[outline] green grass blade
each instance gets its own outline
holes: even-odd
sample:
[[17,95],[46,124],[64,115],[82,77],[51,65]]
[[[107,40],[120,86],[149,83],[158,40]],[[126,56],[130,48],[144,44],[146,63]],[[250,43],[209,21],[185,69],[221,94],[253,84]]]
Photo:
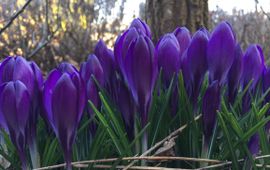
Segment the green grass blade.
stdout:
[[109,124],[105,118],[97,109],[91,101],[89,101],[89,103],[94,112],[97,116],[102,124],[106,129],[113,142],[114,143],[117,150],[120,155],[124,155],[125,151],[122,147],[122,146],[117,136],[111,128]]
[[218,113],[218,119],[221,127],[225,135],[229,148],[232,158],[232,162],[234,169],[239,169],[237,157],[235,153],[235,152],[232,142],[229,132],[223,119],[221,114],[220,113],[219,111]]

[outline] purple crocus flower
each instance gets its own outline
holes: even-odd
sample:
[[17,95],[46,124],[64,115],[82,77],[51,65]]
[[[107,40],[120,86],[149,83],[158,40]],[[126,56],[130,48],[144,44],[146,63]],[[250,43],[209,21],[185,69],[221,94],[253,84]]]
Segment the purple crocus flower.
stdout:
[[216,117],[217,111],[220,107],[221,100],[220,87],[218,81],[214,81],[207,89],[203,98],[202,109],[203,128],[204,133],[205,137],[205,142],[207,146],[209,143],[210,138],[211,138],[214,127],[216,123]]
[[123,80],[119,79],[118,80],[117,90],[116,97],[117,95],[116,104],[117,105],[124,121],[125,127],[129,138],[131,141],[134,137],[134,117],[136,108],[135,108],[136,106],[132,97],[132,95],[130,91],[126,85]]
[[154,46],[151,40],[146,36],[140,36],[135,40],[133,41],[129,47],[128,52],[126,59],[125,68],[129,87],[130,87],[133,97],[138,107],[142,122],[142,126],[145,126],[147,122],[147,115],[150,105],[153,91],[158,71],[157,63],[157,59],[154,54]]
[[189,30],[185,27],[179,27],[175,29],[174,32],[173,32],[177,39],[178,40],[181,51],[180,52],[180,58],[182,58],[182,56],[185,51],[188,47],[191,41],[191,34]]
[[15,146],[19,155],[22,165],[22,169],[26,170],[27,168],[27,162],[25,150],[27,140],[26,136],[27,124],[30,113],[31,105],[31,99],[29,91],[25,85],[25,84],[18,80],[14,81],[10,81],[7,83],[2,84],[0,87],[0,110],[1,114],[3,114],[11,140]]
[[62,72],[66,72],[70,74],[75,73],[73,72],[77,72],[77,71],[76,67],[71,64],[67,62],[62,62],[58,67],[57,69]]
[[215,81],[213,80],[218,80],[222,86],[225,82],[230,68],[233,63],[234,57],[235,41],[235,37],[231,27],[227,22],[221,22],[214,30],[209,40],[208,46],[207,49],[207,55],[209,74],[210,82]]
[[74,142],[77,127],[82,116],[83,111],[85,103],[85,91],[84,84],[80,77],[79,73],[76,69],[72,70],[73,67],[65,66],[60,65],[57,69],[52,70],[49,75],[47,80],[44,85],[43,94],[43,102],[45,109],[47,113],[47,117],[59,141],[64,152],[65,159],[67,164],[67,169],[71,169],[72,151],[72,146]]
[[210,38],[210,34],[208,30],[206,28],[202,27],[201,29],[200,27],[200,31],[204,32],[208,39]]
[[8,57],[3,60],[1,65],[0,68],[0,84],[4,83],[5,82],[16,80],[20,80],[21,82],[25,84],[25,85],[28,89],[31,97],[32,96],[34,95],[35,80],[35,76],[31,67],[31,66],[28,61],[26,61],[23,57],[19,56],[15,57]]
[[208,38],[206,34],[202,30],[198,30],[194,35],[192,38],[190,45],[187,50],[185,54],[183,56],[183,67],[182,65],[183,74],[187,90],[192,99],[194,105],[196,105],[198,95],[199,95],[200,90],[202,82],[203,82],[204,76],[207,70],[207,51]]
[[252,84],[250,87],[251,90],[255,87],[262,74],[265,67],[264,62],[264,58],[261,47],[258,45],[253,44],[248,47],[244,55],[243,60],[243,65],[242,84],[243,88],[253,79]]
[[242,50],[240,46],[240,44],[239,44],[235,46],[234,56],[234,60],[232,65],[229,71],[227,79],[228,85],[228,101],[231,103],[233,103],[235,99],[235,98],[238,88],[240,81],[241,76],[243,71],[243,54]]
[[95,47],[95,54],[100,62],[101,65],[103,69],[104,73],[105,80],[108,85],[110,81],[110,80],[114,74],[115,68],[114,55],[112,50],[108,49],[104,42],[105,41],[99,40]]
[[133,27],[137,29],[137,30],[140,34],[148,36],[150,39],[151,37],[151,32],[149,26],[143,21],[139,18],[135,18],[137,19],[134,19],[130,25],[129,29],[130,28],[131,28]]
[[180,47],[178,42],[174,34],[165,34],[159,41],[156,47],[155,51],[155,55],[157,55],[158,63],[158,65],[161,70],[162,67],[163,79],[165,83],[167,87],[168,86],[174,74],[177,74],[180,68]]
[[130,45],[139,35],[138,31],[133,27],[131,27],[131,28],[125,31],[117,40],[114,47],[114,54],[116,62],[118,66],[126,81],[127,78],[125,73],[126,73],[125,69],[124,68],[124,63],[126,59],[126,54],[127,56],[128,49]]
[[[104,84],[104,74],[103,69],[98,59],[95,55],[92,54],[91,56],[90,54],[86,62],[84,62],[81,64],[80,73],[82,79],[85,84],[86,88],[86,98],[87,100],[91,100],[96,107],[100,107],[100,101],[97,87],[95,82],[92,77],[93,75],[101,86],[105,85]],[[91,116],[92,113],[92,111],[88,106],[87,108],[88,112]]]
[[[32,159],[33,167],[38,167],[39,162],[40,161],[36,159],[38,152],[37,153],[36,138],[36,128],[38,116],[40,114],[42,114],[41,109],[42,111],[41,104],[41,90],[43,83],[43,79],[42,74],[39,68],[34,62],[30,62],[26,61],[23,57],[18,56],[16,57],[8,57],[4,59],[0,67],[0,84],[11,81],[20,80],[27,88],[29,92],[31,101],[31,106],[29,119],[27,122],[27,139],[28,137],[27,143],[29,144],[30,154]],[[5,124],[5,122],[3,126],[7,126]]]
[[243,72],[241,78],[242,88],[245,88],[252,80],[252,84],[249,87],[248,92],[243,96],[242,103],[242,114],[246,113],[250,108],[251,100],[250,94],[251,95],[252,95],[256,92],[255,88],[257,85],[263,73],[263,71],[265,68],[264,61],[264,57],[260,46],[258,45],[253,44],[248,47],[244,55],[243,60]]

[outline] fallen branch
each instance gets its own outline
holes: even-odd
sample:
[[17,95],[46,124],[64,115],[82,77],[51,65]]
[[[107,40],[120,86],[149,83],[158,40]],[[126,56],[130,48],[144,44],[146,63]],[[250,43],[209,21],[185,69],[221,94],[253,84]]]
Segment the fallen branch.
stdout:
[[[215,165],[211,165],[200,168],[197,168],[197,170],[208,169],[222,167],[231,165],[233,163],[230,161],[223,161],[211,159],[194,158],[188,157],[175,157],[157,156],[142,156],[138,157],[125,157],[120,160],[127,161],[138,160],[157,161],[168,161],[173,160],[182,161],[199,162],[203,162],[211,164]],[[71,164],[75,167],[80,168],[84,167],[88,167],[89,164],[100,163],[105,163],[119,161],[120,158],[110,158],[106,159],[89,160],[73,162]],[[64,163],[56,165],[55,165],[34,169],[35,170],[44,170],[64,167],[67,165]],[[264,155],[262,156],[258,156],[254,158],[255,160],[262,159],[270,157],[270,155]],[[113,167],[110,165],[94,165],[92,166],[96,168],[109,167],[107,168]],[[128,168],[131,169],[141,169],[137,167],[143,167],[141,166],[132,166]],[[119,166],[116,166],[120,168],[122,168],[120,169],[127,167],[123,165]],[[267,166],[265,165],[257,164],[256,166],[260,167],[263,166]],[[239,162],[243,162],[245,160],[240,158]],[[267,167],[269,166],[268,164]],[[159,168],[161,167],[156,167]]]
[[23,12],[28,5],[29,5],[32,0],[28,0],[19,11],[16,12],[9,20],[9,21],[4,27],[0,29],[0,35],[9,27],[18,16],[22,13],[23,13]]
[[[232,162],[230,161],[226,162],[220,163],[214,165],[204,166],[206,167],[199,168],[196,170],[200,170],[211,169],[221,167],[227,166],[232,164]],[[263,156],[258,156],[253,159],[256,160],[263,159],[265,158],[269,158],[270,156],[270,155],[261,155]],[[257,167],[261,167],[270,168],[270,165],[268,165],[256,164]],[[238,160],[238,162],[243,162],[244,160],[245,159],[242,159]]]
[[[142,154],[141,155],[140,157],[146,156],[147,155],[156,149],[160,146],[163,145],[164,142],[168,141],[173,138],[178,136],[189,124],[188,123],[182,126],[178,129],[174,131],[162,140],[158,142],[152,147],[146,151]],[[137,161],[138,160],[134,160],[134,161],[130,163],[127,167],[124,168],[124,170],[126,170],[136,163]],[[193,121],[196,121],[200,119],[202,115],[201,114],[199,115],[193,119],[195,120]]]
[[[137,160],[157,161],[169,161],[174,160],[183,161],[200,162],[204,162],[212,164],[215,164],[222,163],[222,161],[210,159],[195,158],[185,157],[175,157],[157,156],[146,156],[142,157],[125,157],[120,160],[126,161]],[[118,158],[110,158],[106,159],[91,160],[72,162],[71,164],[76,167],[79,166],[86,164],[98,163],[102,163],[118,161],[120,159]],[[64,163],[62,164],[55,165],[39,168],[33,170],[41,170],[52,169],[56,168],[63,167],[67,164]]]
[[[128,169],[144,170],[189,170],[189,169],[173,168],[160,167],[144,166],[132,166]],[[100,169],[109,169],[113,168],[118,169],[122,169],[126,166],[121,165],[115,166],[116,167],[109,165],[96,165],[92,167],[95,167],[93,168]]]

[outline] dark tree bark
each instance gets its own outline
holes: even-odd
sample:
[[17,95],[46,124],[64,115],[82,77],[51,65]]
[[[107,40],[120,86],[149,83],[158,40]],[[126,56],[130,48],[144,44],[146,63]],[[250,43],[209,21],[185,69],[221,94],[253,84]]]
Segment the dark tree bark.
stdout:
[[146,21],[149,25],[152,31],[152,36],[155,43],[161,36],[166,33],[171,32],[178,26],[186,26],[192,32],[194,32],[198,29],[203,26],[207,28],[208,26],[208,0],[146,0]]

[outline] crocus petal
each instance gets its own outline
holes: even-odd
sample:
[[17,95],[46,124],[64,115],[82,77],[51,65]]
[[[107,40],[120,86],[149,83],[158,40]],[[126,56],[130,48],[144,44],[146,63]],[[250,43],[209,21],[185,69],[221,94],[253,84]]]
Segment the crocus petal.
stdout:
[[[77,118],[77,103],[73,101],[77,101],[77,92],[76,88],[71,79],[67,74],[68,73],[63,73],[62,75],[57,82],[53,90],[52,95],[52,103],[53,121],[55,125],[58,130],[58,133],[61,133],[61,130],[66,131],[64,130],[69,130],[73,128],[74,122],[76,122]],[[65,118],[65,121],[63,121],[63,118]]]
[[243,65],[242,84],[244,88],[251,80],[253,80],[252,84],[249,89],[253,89],[256,85],[259,79],[262,74],[263,70],[265,66],[264,65],[263,57],[261,54],[261,49],[258,45],[252,44],[254,45],[250,45],[246,51],[243,58]]
[[[101,106],[100,105],[100,103],[98,91],[94,82],[92,81],[88,81],[86,86],[87,98],[88,99],[97,107]],[[91,113],[91,111],[88,112]]]
[[108,83],[112,75],[113,77],[113,73],[115,69],[115,65],[114,56],[112,50],[110,50],[106,47],[105,43],[101,40],[99,40],[99,41],[96,45],[95,50],[95,54],[100,62],[101,65],[104,72],[104,76],[107,83]]
[[139,35],[139,34],[136,29],[132,27],[124,32],[119,39],[115,45],[114,50],[114,55],[117,63],[121,71],[124,76],[125,80],[127,78],[125,74],[124,63],[126,59],[126,54],[127,56],[128,49],[132,41],[134,41]]
[[213,131],[214,127],[216,123],[216,117],[217,111],[220,107],[221,97],[220,91],[220,87],[218,81],[214,81],[207,89],[203,98],[202,110],[203,128],[206,143],[208,144]]
[[62,62],[58,67],[57,69],[63,73],[64,72],[71,74],[78,71],[77,70],[72,64],[66,62]]
[[[30,106],[31,100],[29,94],[29,93],[26,87],[22,82],[17,80],[14,85],[15,90],[16,94],[16,106],[17,114],[16,116],[18,120],[18,126],[23,130],[26,126],[29,117],[30,111]],[[14,107],[13,105],[12,107]]]
[[166,34],[160,39],[156,47],[156,54],[154,55],[157,55],[159,68],[162,68],[163,77],[166,85],[168,86],[174,74],[177,74],[180,68],[180,47],[178,42],[174,34]]
[[40,90],[42,89],[43,81],[44,81],[43,78],[42,73],[40,69],[35,62],[30,62],[30,65],[34,74],[36,82],[37,89]]
[[[85,90],[85,94],[86,99],[80,99],[85,101],[87,108],[88,114],[92,115],[92,110],[88,105],[86,102],[88,101],[86,100],[91,100],[97,108],[100,108],[100,101],[98,93],[98,89],[94,80],[92,76],[94,76],[98,82],[101,87],[105,87],[104,86],[105,79],[103,69],[98,59],[95,55],[91,55],[87,58],[89,59],[81,65],[80,73],[81,77],[84,82]],[[79,87],[81,86],[76,86]]]
[[22,82],[17,80],[18,81],[11,81],[2,85],[1,89],[0,98],[0,112],[3,113],[7,126],[11,140],[15,146],[16,148],[22,163],[22,169],[26,169],[27,168],[27,164],[25,152],[26,136],[27,121],[30,113],[30,106],[31,102],[29,93],[26,87]]
[[44,115],[46,120],[50,123],[53,128],[54,128],[54,124],[52,122],[53,118],[52,105],[52,93],[55,86],[58,80],[61,76],[62,75],[60,71],[56,69],[54,69],[49,75],[44,85],[43,94],[43,103],[47,114]]
[[[207,53],[206,49],[207,49],[208,40],[207,35],[202,31],[200,30],[195,33],[187,50],[186,56],[184,60],[185,66],[183,66],[183,73],[185,74],[189,74],[189,76],[184,76],[185,80],[186,81],[190,81],[191,85],[190,90],[191,88],[191,93],[193,100],[194,105],[196,101],[199,94],[202,82],[204,78],[204,76],[207,70]],[[186,79],[191,79],[189,80]]]
[[236,45],[234,53],[234,60],[232,65],[229,71],[228,76],[228,89],[229,101],[231,104],[234,100],[238,86],[239,86],[240,79],[243,71],[243,54],[242,50],[240,46],[240,44],[239,44],[237,45]]
[[[151,96],[154,86],[157,74],[157,60],[154,54],[154,47],[152,41],[147,37],[140,36],[130,45],[128,53],[126,60],[125,67],[127,75],[127,79],[135,101],[137,104],[142,115],[142,121],[143,127],[146,123],[147,119],[147,114],[150,104],[151,100]],[[139,65],[139,70],[138,68]]]
[[147,36],[150,38],[151,38],[151,32],[149,26],[139,18],[135,18],[137,19],[134,19],[130,25],[130,28],[134,27],[135,28],[136,28],[139,33]]
[[119,84],[118,92],[117,105],[118,106],[125,123],[125,128],[126,128],[129,139],[133,139],[134,135],[134,119],[135,107],[133,99],[132,101],[132,96],[129,90],[123,81],[120,81]]
[[31,96],[35,95],[34,94],[34,89],[35,79],[34,74],[31,67],[27,61],[22,57],[18,56],[19,57],[9,57],[4,60],[1,65],[0,70],[0,83],[2,83],[14,80],[19,80],[23,82],[26,86],[28,89]]
[[78,72],[74,72],[71,76],[72,81],[76,87],[77,91],[77,101],[76,99],[77,106],[76,104],[77,108],[77,123],[79,123],[81,119],[86,102],[86,96],[84,95],[85,93],[85,85],[80,77],[79,73]]
[[180,53],[180,57],[181,59],[184,52],[188,47],[191,41],[191,34],[187,28],[185,27],[179,27],[175,29],[174,33],[179,43],[180,49],[181,49]]
[[85,82],[86,84],[89,80],[93,79],[91,77],[91,75],[94,75],[97,80],[100,84],[102,87],[104,84],[104,74],[103,69],[98,59],[95,55],[89,55],[88,60],[82,65],[80,70],[80,74]]
[[[8,130],[7,125],[5,120],[4,115],[1,108],[0,109],[0,122],[1,128],[2,128],[8,132]],[[4,83],[0,85],[0,96],[2,92],[6,85],[6,83]]]
[[210,81],[218,80],[222,86],[225,82],[229,69],[230,69],[234,59],[234,55],[235,41],[234,34],[232,30],[230,25],[226,22],[221,22],[214,30],[208,44],[207,51],[207,56],[209,71],[209,75]]
[[14,70],[13,75],[13,80],[19,80],[23,82],[26,86],[28,89],[31,96],[35,95],[34,94],[34,89],[35,81],[34,74],[31,67],[27,61],[24,58],[20,57],[16,57],[15,62]]
[[1,93],[0,104],[1,112],[4,114],[5,120],[7,124],[9,129],[11,128],[14,129],[19,129],[18,122],[16,115],[17,114],[16,103],[16,95],[13,81],[8,83],[4,84],[4,87]]
[[0,71],[0,84],[4,83],[5,82],[11,81],[13,77],[14,67],[13,68],[14,64],[14,58],[12,57],[7,57],[7,59],[6,57],[2,63],[1,62]]

